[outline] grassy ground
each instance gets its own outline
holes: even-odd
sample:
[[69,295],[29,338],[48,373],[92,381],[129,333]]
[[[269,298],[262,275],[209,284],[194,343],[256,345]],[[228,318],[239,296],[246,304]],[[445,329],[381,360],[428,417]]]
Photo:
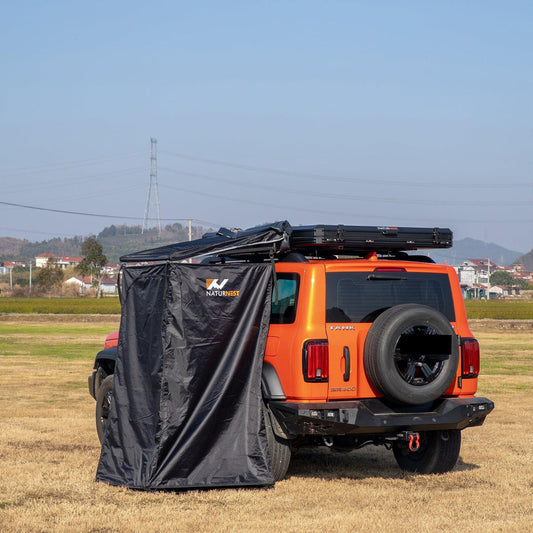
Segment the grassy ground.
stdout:
[[472,319],[533,319],[533,301],[494,301],[472,300],[466,300],[465,305],[468,317]]
[[496,408],[482,427],[464,430],[460,463],[453,472],[439,476],[417,476],[400,473],[390,452],[374,447],[347,454],[337,454],[324,451],[299,453],[294,459],[286,479],[271,489],[193,491],[181,493],[145,493],[93,482],[99,455],[99,446],[94,425],[94,403],[86,388],[95,352],[101,348],[106,333],[119,325],[115,316],[98,321],[84,317],[75,320],[63,318],[22,320],[0,316],[0,531],[116,532],[159,531],[278,531],[299,532],[304,531],[419,532],[530,532],[533,508],[533,343],[529,332],[474,331],[482,344],[483,374],[480,380],[480,393],[496,401]]
[[0,298],[0,314],[6,313],[37,314],[120,314],[120,303],[117,297],[107,297],[98,299],[94,298]]
[[[0,298],[0,314],[11,314],[15,313],[22,314],[120,314],[120,304],[118,298],[113,297],[99,299],[91,298]],[[467,300],[465,304],[468,317],[472,319],[513,319],[518,320],[533,319],[533,300],[494,301]]]

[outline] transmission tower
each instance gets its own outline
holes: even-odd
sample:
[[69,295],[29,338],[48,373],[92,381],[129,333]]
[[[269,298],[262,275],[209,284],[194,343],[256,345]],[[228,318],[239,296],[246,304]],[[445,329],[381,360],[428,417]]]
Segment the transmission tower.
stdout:
[[[150,171],[150,176],[147,200],[143,223],[142,232],[149,229],[149,220],[156,219],[159,234],[161,234],[162,229],[161,225],[159,197],[157,179],[157,139],[151,137]],[[156,215],[154,218],[154,210]],[[150,212],[152,216],[150,219]]]

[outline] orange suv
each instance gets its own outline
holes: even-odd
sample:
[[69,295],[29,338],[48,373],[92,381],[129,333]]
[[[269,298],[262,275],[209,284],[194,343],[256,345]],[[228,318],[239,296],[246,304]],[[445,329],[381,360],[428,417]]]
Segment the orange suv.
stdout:
[[[426,474],[447,472],[454,468],[459,455],[462,429],[481,425],[494,406],[490,400],[475,396],[480,366],[479,344],[468,327],[462,295],[455,271],[452,267],[433,263],[426,255],[408,255],[405,250],[451,247],[451,231],[436,229],[310,226],[293,228],[289,248],[278,255],[275,265],[275,282],[262,376],[265,424],[272,467],[276,481],[285,477],[293,450],[305,446],[326,446],[335,450],[350,451],[370,444],[383,445],[392,451],[399,467],[407,471]],[[107,339],[105,349],[98,354],[89,381],[90,392],[97,401],[96,412],[98,434],[102,441],[112,395],[117,336],[115,331]]]

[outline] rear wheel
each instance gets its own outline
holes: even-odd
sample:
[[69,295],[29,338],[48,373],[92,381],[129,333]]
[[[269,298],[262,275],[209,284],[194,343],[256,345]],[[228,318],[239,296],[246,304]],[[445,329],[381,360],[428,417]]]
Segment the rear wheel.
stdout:
[[290,441],[276,435],[273,429],[271,419],[271,413],[269,408],[263,405],[264,419],[270,460],[275,482],[283,479],[285,476],[289,466],[291,457],[291,452]]
[[405,471],[423,474],[433,474],[444,473],[452,470],[456,464],[459,456],[461,441],[461,434],[460,430],[440,430],[420,433],[420,448],[416,451],[411,451],[406,442],[398,441],[393,444],[393,452],[396,460],[400,468]]
[[102,445],[105,433],[105,431],[107,426],[110,408],[113,396],[113,385],[114,375],[112,374],[104,379],[100,385],[97,396],[96,409],[96,426],[99,440]]

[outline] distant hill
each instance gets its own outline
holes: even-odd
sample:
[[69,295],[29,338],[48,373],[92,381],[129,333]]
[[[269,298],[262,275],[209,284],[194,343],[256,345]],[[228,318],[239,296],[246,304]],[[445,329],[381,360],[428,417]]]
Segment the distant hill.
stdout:
[[522,256],[522,252],[512,251],[493,243],[489,243],[471,238],[466,238],[455,241],[451,249],[431,250],[429,254],[437,263],[445,263],[456,266],[469,259],[488,259],[500,266],[508,266],[514,263],[518,258]]
[[[123,255],[144,249],[161,246],[188,240],[188,228],[177,223],[165,227],[160,236],[155,228],[141,233],[141,226],[114,225],[104,228],[96,237],[102,246],[104,252],[110,263],[118,263],[119,257]],[[28,261],[40,254],[49,252],[61,256],[80,256],[80,247],[86,237],[77,236],[72,238],[56,238],[39,242],[31,242],[27,240],[8,237],[0,237],[0,262],[9,261]],[[192,226],[192,239],[200,238],[203,233],[212,229],[199,226]]]
[[527,271],[533,271],[533,248],[532,250],[518,258],[518,259],[514,261],[514,264],[519,264],[524,266]]
[[[110,263],[118,263],[119,257],[128,253],[188,240],[188,228],[177,223],[165,227],[160,236],[154,228],[141,234],[141,226],[113,225],[105,228],[96,237],[101,244]],[[507,266],[520,261],[528,270],[533,270],[533,250],[527,254],[506,249],[498,245],[468,238],[455,241],[453,248],[444,250],[420,251],[431,256],[436,262],[457,265],[468,259],[489,258],[498,265]],[[56,238],[40,242],[36,242],[8,237],[0,237],[0,261],[29,260],[42,253],[48,252],[63,256],[80,256],[80,247],[86,237],[79,236],[72,238]],[[192,226],[192,239],[200,238],[202,234],[213,229],[199,226]]]
[[34,258],[38,255],[48,252],[56,254],[58,256],[80,256],[80,246],[84,239],[82,237],[66,238],[67,239],[55,238],[40,242],[32,242],[25,239],[19,239],[8,237],[0,237],[0,262],[7,261],[27,261]]
[[[118,263],[120,256],[137,251],[186,241],[189,239],[188,228],[176,222],[175,224],[166,226],[160,234],[155,229],[149,230],[143,234],[141,232],[141,226],[112,226],[104,229],[97,237],[98,240],[103,247],[104,252],[111,263]],[[206,228],[199,226],[192,226],[192,239],[200,238],[206,231],[213,231],[213,228]]]

